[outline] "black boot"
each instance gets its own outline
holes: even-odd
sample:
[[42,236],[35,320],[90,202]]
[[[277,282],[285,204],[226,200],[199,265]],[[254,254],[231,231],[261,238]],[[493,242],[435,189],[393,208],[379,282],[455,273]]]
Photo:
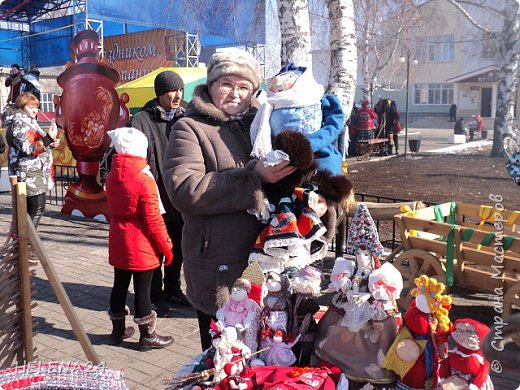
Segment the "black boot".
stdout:
[[111,341],[113,345],[119,345],[124,339],[132,337],[135,333],[135,329],[131,326],[127,327],[125,325],[125,316],[129,314],[129,308],[125,306],[125,312],[118,313],[114,313],[109,309],[108,313],[110,318],[112,322],[113,327],[111,335]]
[[138,324],[140,333],[139,346],[141,351],[146,351],[152,349],[158,349],[166,347],[172,344],[174,341],[173,337],[169,336],[161,336],[157,334],[155,328],[156,326],[157,316],[156,312],[152,310],[150,315],[143,317],[138,318],[134,318],[135,322]]

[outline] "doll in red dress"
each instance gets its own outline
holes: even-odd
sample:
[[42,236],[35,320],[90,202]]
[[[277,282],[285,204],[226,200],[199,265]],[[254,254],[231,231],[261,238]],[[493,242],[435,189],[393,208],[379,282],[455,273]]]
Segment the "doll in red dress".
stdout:
[[446,356],[448,332],[452,326],[448,316],[448,310],[452,300],[448,295],[442,295],[446,286],[425,275],[415,279],[416,288],[411,292],[415,298],[411,303],[403,319],[403,324],[397,337],[386,356],[382,367],[393,370],[400,378],[395,389],[402,390],[412,390],[438,388],[439,359]]
[[455,349],[449,351],[448,357],[441,362],[440,378],[443,383],[443,390],[459,388],[454,385],[461,382],[462,387],[471,390],[490,390],[494,389],[493,385],[489,376],[490,363],[484,358],[481,347],[483,340],[490,330],[486,325],[472,319],[465,318],[455,321],[454,328],[451,335],[456,343]]

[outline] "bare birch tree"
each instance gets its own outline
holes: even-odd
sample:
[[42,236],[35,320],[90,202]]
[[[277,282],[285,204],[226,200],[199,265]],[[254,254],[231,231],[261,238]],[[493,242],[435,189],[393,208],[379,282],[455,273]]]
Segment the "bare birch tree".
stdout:
[[[502,9],[496,8],[496,3],[466,0],[465,1],[447,0],[461,11],[470,23],[478,29],[488,34],[490,38],[495,38],[497,43],[498,75],[498,82],[496,108],[494,124],[494,131],[493,144],[491,152],[492,157],[500,156],[504,154],[502,142],[503,136],[511,132],[512,111],[516,98],[516,93],[518,82],[518,62],[520,58],[520,0],[504,0]],[[502,28],[498,29],[486,25],[475,17],[468,8],[468,5],[487,12],[489,16],[500,16],[503,21]],[[480,19],[484,21],[491,19],[484,17]]]
[[278,0],[278,15],[280,24],[281,38],[281,57],[282,65],[291,62],[312,68],[311,40],[310,31],[308,0]]
[[354,99],[357,79],[357,57],[353,0],[327,0],[327,5],[329,14],[331,57],[331,62],[329,74],[329,84],[326,92],[338,97],[346,114],[350,112],[352,108]]
[[[381,89],[388,89],[392,83],[392,78],[399,73],[399,69],[391,68],[396,66],[394,60],[404,53],[399,52],[403,47],[403,37],[408,37],[412,28],[416,28],[422,17],[417,6],[413,0],[365,0],[355,4],[355,16],[357,28],[358,42],[357,46],[359,63],[363,76],[363,92],[364,98],[370,101],[377,82]],[[387,77],[382,79],[382,73]]]

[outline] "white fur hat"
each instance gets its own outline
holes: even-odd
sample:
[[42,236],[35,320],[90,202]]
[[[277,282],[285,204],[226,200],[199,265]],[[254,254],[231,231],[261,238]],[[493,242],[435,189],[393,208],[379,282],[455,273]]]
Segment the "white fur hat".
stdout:
[[135,128],[129,127],[124,127],[109,131],[107,133],[111,139],[117,153],[132,155],[145,158],[147,157],[148,141],[147,137],[142,132]]
[[209,86],[216,80],[226,75],[234,75],[243,77],[252,83],[255,91],[259,88],[260,74],[260,69],[259,64],[255,58],[249,53],[243,50],[235,48],[230,48],[215,53],[211,56],[207,70],[207,85]]

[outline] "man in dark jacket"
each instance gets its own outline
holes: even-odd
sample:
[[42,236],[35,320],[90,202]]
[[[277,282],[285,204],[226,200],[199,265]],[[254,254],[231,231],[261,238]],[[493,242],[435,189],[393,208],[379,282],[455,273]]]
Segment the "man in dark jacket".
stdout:
[[132,126],[142,131],[147,137],[149,142],[147,159],[152,173],[157,183],[161,200],[165,210],[163,217],[169,234],[172,240],[174,257],[172,264],[164,267],[164,279],[163,279],[161,267],[155,270],[151,288],[151,300],[155,310],[160,317],[169,317],[171,313],[171,305],[184,306],[191,306],[181,289],[180,274],[183,259],[181,247],[181,242],[183,222],[181,214],[172,206],[164,185],[162,177],[162,162],[167,146],[172,126],[184,113],[184,109],[180,105],[183,93],[184,83],[181,77],[173,71],[163,71],[156,76],[154,83],[156,98],[148,102],[132,119]]

